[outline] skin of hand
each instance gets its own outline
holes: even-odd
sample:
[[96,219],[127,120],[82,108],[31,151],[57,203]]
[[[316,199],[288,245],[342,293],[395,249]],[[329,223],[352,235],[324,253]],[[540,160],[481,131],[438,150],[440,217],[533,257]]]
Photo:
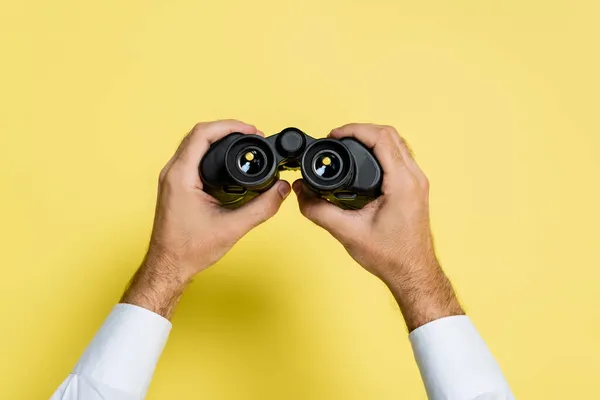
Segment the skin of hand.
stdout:
[[216,199],[204,192],[198,169],[200,161],[213,143],[233,132],[265,136],[253,126],[234,120],[222,120],[213,122],[198,123],[184,139],[174,155],[162,170],[159,177],[157,203],[153,228],[149,248],[145,258],[122,297],[121,302],[141,306],[169,319],[186,286],[193,276],[215,263],[240,239],[249,231],[274,215],[291,190],[290,185],[284,181],[279,181],[269,190],[237,209],[233,210],[223,208]]
[[390,289],[397,301],[404,316],[409,331],[437,319],[448,316],[464,314],[450,283],[440,266],[435,253],[429,219],[429,181],[419,167],[406,143],[393,127],[368,124],[349,124],[331,131],[329,137],[337,139],[353,137],[372,149],[383,170],[382,195],[361,210],[343,210],[318,197],[300,180],[294,182],[293,188],[297,195],[300,209],[303,215],[332,234],[361,266],[382,280]]

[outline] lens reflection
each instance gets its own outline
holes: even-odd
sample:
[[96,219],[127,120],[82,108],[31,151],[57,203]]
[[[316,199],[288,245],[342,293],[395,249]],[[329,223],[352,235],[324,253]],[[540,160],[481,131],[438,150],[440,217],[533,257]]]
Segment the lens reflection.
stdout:
[[250,147],[241,151],[238,156],[237,164],[240,171],[246,175],[252,176],[258,174],[263,171],[266,161],[266,157],[263,151],[255,147]]
[[326,150],[317,154],[314,160],[313,165],[313,169],[316,175],[326,180],[332,179],[338,176],[341,170],[342,164],[339,155],[332,151]]

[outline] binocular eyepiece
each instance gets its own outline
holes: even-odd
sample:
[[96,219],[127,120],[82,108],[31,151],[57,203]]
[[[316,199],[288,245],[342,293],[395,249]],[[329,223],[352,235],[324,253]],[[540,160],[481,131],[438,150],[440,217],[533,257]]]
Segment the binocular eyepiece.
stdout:
[[231,134],[212,145],[199,166],[199,172],[204,184],[205,191],[215,197],[226,207],[237,207],[270,188],[279,178],[280,170],[301,170],[302,176],[308,187],[329,201],[341,207],[351,209],[361,208],[380,194],[382,174],[379,164],[369,149],[354,139],[346,138],[340,140],[330,139],[315,139],[295,128],[288,128],[277,134],[264,138],[257,135]]

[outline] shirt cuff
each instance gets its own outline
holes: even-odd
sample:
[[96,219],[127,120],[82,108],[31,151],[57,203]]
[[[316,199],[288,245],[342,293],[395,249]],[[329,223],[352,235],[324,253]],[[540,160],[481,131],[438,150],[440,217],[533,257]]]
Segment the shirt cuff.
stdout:
[[451,316],[428,323],[414,330],[409,336],[415,357],[430,400],[462,400],[482,398],[505,399],[514,399],[500,368],[483,340],[467,316]]
[[75,374],[87,377],[121,391],[144,396],[150,383],[155,367],[167,341],[172,325],[168,320],[146,309],[131,304],[117,304],[81,357],[73,372]]

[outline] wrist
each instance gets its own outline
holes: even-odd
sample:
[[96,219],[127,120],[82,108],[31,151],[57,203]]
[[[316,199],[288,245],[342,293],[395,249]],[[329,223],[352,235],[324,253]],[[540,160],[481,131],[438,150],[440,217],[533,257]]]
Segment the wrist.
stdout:
[[165,257],[161,257],[151,256],[149,253],[140,267],[135,274],[129,286],[122,297],[121,302],[136,305],[145,308],[166,318],[170,319],[189,280],[182,276],[179,268]]
[[380,268],[381,272],[379,276],[382,281],[389,287],[402,287],[409,286],[420,283],[426,277],[432,275],[441,270],[440,266],[435,253],[430,254],[428,253],[415,257],[398,259],[387,263],[384,268]]
[[394,296],[403,314],[407,327],[411,331],[425,324],[441,318],[456,315],[463,315],[464,312],[456,296],[449,280],[444,273],[434,255],[432,258],[396,265],[388,275],[382,279]]

